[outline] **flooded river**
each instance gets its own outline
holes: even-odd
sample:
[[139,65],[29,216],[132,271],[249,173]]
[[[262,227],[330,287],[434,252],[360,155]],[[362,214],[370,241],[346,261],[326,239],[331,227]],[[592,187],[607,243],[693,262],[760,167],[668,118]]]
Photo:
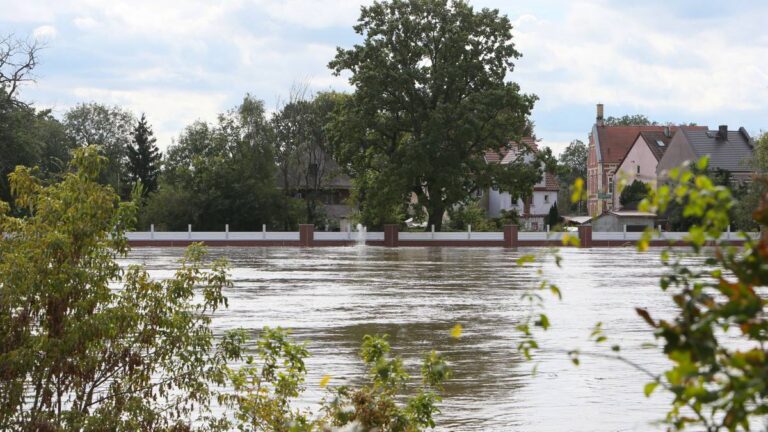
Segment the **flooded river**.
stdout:
[[[632,249],[562,249],[563,269],[558,269],[550,257],[521,269],[514,261],[523,254],[545,254],[545,249],[409,248],[210,248],[210,256],[229,258],[234,288],[227,293],[229,309],[215,316],[214,325],[217,335],[231,328],[244,327],[256,330],[266,326],[290,328],[294,337],[307,342],[312,356],[308,361],[308,389],[300,403],[312,406],[323,396],[318,384],[324,374],[332,375],[331,385],[360,382],[366,371],[357,356],[363,334],[388,333],[395,354],[401,355],[416,378],[422,354],[434,348],[446,355],[454,371],[454,379],[447,384],[438,420],[439,430],[482,431],[640,431],[662,428],[651,423],[663,418],[669,397],[661,392],[647,400],[642,393],[648,377],[618,361],[582,356],[580,367],[573,366],[564,350],[595,351],[587,336],[597,321],[602,322],[610,344],[620,342],[624,355],[654,371],[661,371],[667,364],[657,350],[641,346],[653,340],[648,327],[633,311],[636,306],[647,307],[660,316],[671,314],[673,304],[658,286],[659,252],[639,253]],[[520,295],[539,281],[538,268],[563,290],[563,301],[545,295],[552,328],[540,338],[544,349],[534,362],[525,362],[515,350],[520,337],[515,327],[530,309]],[[154,277],[169,277],[173,272],[184,248],[136,248],[124,263],[143,263]],[[459,340],[450,338],[450,329],[459,322],[465,329]],[[538,362],[536,376],[531,371]]]

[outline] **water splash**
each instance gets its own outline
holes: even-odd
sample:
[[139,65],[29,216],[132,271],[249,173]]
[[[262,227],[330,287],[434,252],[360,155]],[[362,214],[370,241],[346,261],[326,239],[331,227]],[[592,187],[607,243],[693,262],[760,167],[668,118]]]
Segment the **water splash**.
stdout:
[[356,246],[359,247],[363,247],[366,245],[367,231],[366,227],[365,227],[361,224],[357,224],[356,229],[357,227]]

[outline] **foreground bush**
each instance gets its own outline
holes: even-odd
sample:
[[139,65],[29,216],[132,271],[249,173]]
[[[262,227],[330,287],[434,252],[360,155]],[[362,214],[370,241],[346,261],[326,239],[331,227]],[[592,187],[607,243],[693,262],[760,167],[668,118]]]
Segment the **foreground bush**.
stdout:
[[17,205],[29,216],[22,218],[9,217],[7,204],[0,202],[0,345],[0,430],[54,431],[59,430],[230,430],[309,431],[354,424],[365,430],[416,431],[432,425],[438,397],[433,391],[448,374],[446,364],[436,353],[426,357],[424,369],[424,388],[400,406],[396,401],[407,379],[400,360],[389,356],[389,347],[384,338],[366,337],[361,354],[371,369],[371,383],[359,389],[333,388],[321,413],[297,412],[289,403],[303,391],[306,349],[290,340],[283,329],[264,329],[254,351],[246,349],[250,341],[245,330],[232,331],[217,341],[210,328],[211,315],[228,303],[222,291],[231,286],[225,262],[218,261],[203,269],[204,248],[192,245],[172,279],[153,281],[142,268],[134,265],[123,271],[115,260],[128,252],[124,230],[135,222],[136,204],[121,202],[111,188],[96,183],[105,161],[93,147],[76,150],[69,172],[59,183],[44,186],[28,168],[18,167],[9,179]]
[[[715,183],[706,175],[707,159],[703,158],[695,165],[672,170],[666,183],[654,190],[640,203],[640,210],[662,214],[671,205],[679,206],[683,217],[698,221],[687,231],[688,248],[670,247],[663,250],[660,257],[664,271],[659,288],[669,293],[674,306],[674,315],[667,319],[656,319],[654,311],[637,308],[638,319],[644,320],[660,344],[660,353],[669,359],[671,366],[663,372],[650,371],[621,354],[621,346],[613,342],[598,322],[590,337],[596,344],[607,346],[606,352],[584,353],[575,349],[567,352],[576,365],[580,356],[594,355],[623,362],[649,376],[650,381],[645,387],[645,395],[664,388],[672,397],[665,420],[670,430],[747,430],[766,419],[768,412],[768,320],[765,288],[768,284],[768,241],[765,235],[756,241],[744,235],[742,247],[731,246],[721,238],[729,223],[729,212],[736,204],[728,188]],[[535,337],[535,328],[546,330],[551,324],[546,314],[532,313],[519,327],[524,336],[518,347],[527,358],[532,358],[540,347]],[[754,222],[762,227],[768,226],[768,195],[763,195],[760,206],[753,213]],[[543,304],[540,293],[533,291],[526,293],[535,309]],[[648,249],[652,231],[647,231],[637,246],[642,252]],[[692,267],[690,257],[705,257],[704,267]],[[559,297],[561,289],[544,281],[539,288],[550,289]],[[576,182],[573,200],[581,198],[583,182]],[[521,266],[532,258],[520,259]]]

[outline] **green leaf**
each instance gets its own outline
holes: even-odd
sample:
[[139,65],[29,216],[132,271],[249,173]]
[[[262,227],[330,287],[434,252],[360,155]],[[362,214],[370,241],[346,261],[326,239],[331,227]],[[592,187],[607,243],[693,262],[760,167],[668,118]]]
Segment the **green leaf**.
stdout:
[[525,264],[535,262],[535,256],[531,254],[525,254],[527,255],[523,255],[516,260],[516,264],[519,266],[523,266]]
[[646,384],[645,383],[644,389],[644,393],[646,397],[649,397],[653,392],[659,384],[659,382],[657,381],[653,381]]

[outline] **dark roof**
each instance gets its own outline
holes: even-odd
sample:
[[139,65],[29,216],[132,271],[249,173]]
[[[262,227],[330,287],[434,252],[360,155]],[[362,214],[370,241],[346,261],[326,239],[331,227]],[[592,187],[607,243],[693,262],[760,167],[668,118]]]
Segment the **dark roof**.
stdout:
[[[597,138],[596,142],[599,146],[597,149],[603,163],[620,163],[636,140],[639,133],[644,132],[664,133],[666,127],[670,127],[670,135],[673,135],[678,128],[675,126],[651,126],[643,125],[621,126],[596,126],[594,128],[597,132]],[[707,127],[691,127],[700,129],[705,131]]]
[[752,171],[748,163],[753,156],[753,144],[750,137],[743,128],[738,131],[728,131],[727,136],[727,140],[718,139],[718,131],[694,129],[694,130],[685,128],[683,132],[697,157],[701,157],[707,155],[711,156],[709,166],[712,168],[719,168],[733,172],[746,171]]
[[649,148],[655,157],[657,161],[659,161],[668,147],[672,137],[672,133],[667,134],[663,132],[651,131],[644,131],[639,134],[647,144]]

